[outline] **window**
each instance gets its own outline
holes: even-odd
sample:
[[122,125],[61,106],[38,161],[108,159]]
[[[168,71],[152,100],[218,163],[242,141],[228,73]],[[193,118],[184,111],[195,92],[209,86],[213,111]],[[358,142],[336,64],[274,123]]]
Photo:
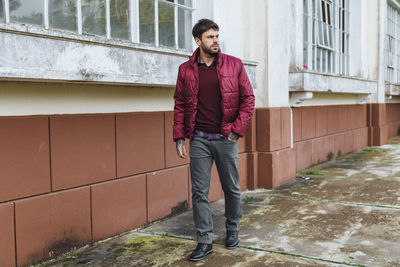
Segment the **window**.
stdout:
[[44,11],[43,0],[13,0],[15,1],[10,0],[10,21],[12,22],[21,23],[26,24],[24,23],[40,25],[44,25],[43,15]]
[[[179,45],[178,43],[179,48],[184,48],[189,49],[192,45],[192,34],[191,36],[192,27],[191,23],[187,23],[192,21],[192,14],[191,10],[179,7],[178,10],[178,35]],[[192,0],[178,0],[178,3],[183,5],[186,6],[192,6]]]
[[386,81],[393,83],[400,83],[400,26],[399,28],[400,21],[400,17],[399,10],[395,8],[395,7],[388,3],[387,8],[387,24],[385,46],[385,51],[387,63]]
[[155,44],[155,1],[153,0],[139,0],[139,10],[140,32],[140,42],[152,44]]
[[106,23],[105,4],[105,0],[82,0],[82,32],[85,34],[101,35],[106,36]]
[[304,16],[303,35],[304,39],[303,46],[303,52],[304,64],[311,70],[319,72],[337,74],[348,75],[349,71],[349,11],[348,4],[349,0],[303,0]]
[[168,2],[159,2],[158,12],[159,30],[159,39],[160,45],[167,46],[174,46],[175,44],[175,36],[174,21],[174,6],[170,4],[170,2],[166,1]]
[[0,0],[0,21],[12,23],[38,25],[46,28],[64,30],[86,35],[94,35],[123,40],[128,40],[138,43],[144,43],[159,47],[159,46],[191,50],[192,46],[191,30],[192,26],[192,0]]
[[5,16],[4,11],[5,10],[4,5],[4,0],[0,0],[0,21],[4,21],[5,20]]
[[129,1],[127,0],[111,0],[110,3],[110,16],[111,36],[112,38],[129,40],[128,39],[130,38],[129,27]]
[[49,0],[49,19],[50,27],[54,28],[63,29],[71,31],[77,31],[77,23],[76,14],[77,10],[76,5],[76,0]]

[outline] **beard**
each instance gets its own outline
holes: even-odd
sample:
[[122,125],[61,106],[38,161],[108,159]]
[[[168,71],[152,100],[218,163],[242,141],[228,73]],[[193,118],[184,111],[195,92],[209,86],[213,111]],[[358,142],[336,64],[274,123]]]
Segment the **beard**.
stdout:
[[[207,47],[206,47],[202,42],[201,47],[204,53],[208,54],[209,55],[214,57],[218,54],[219,46],[218,47],[217,51],[213,50],[212,47],[213,46]],[[214,43],[213,45],[215,45]]]

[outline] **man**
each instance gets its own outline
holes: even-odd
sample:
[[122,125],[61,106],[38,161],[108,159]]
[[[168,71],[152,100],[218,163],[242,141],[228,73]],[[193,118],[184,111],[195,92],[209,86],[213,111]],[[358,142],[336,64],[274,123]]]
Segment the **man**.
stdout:
[[201,19],[193,28],[192,32],[195,42],[199,47],[189,59],[179,67],[177,82],[174,98],[175,102],[173,135],[178,155],[184,159],[187,155],[184,140],[186,138],[190,139],[190,163],[192,191],[193,215],[197,234],[198,243],[189,260],[196,261],[200,260],[212,252],[213,224],[208,199],[212,162],[215,161],[225,197],[226,237],[226,248],[231,249],[238,247],[238,225],[242,215],[241,202],[241,196],[237,164],[238,160],[238,139],[244,135],[254,111],[254,96],[252,88],[242,63],[239,59],[222,53],[219,48],[219,26],[213,21],[206,19]]

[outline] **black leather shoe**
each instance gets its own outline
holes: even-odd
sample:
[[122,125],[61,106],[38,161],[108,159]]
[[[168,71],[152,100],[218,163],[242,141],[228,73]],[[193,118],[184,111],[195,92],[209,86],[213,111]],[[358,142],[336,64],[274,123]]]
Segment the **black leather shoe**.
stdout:
[[192,261],[197,261],[201,260],[207,255],[213,252],[212,248],[212,244],[200,243],[198,243],[196,248],[191,254],[189,259]]
[[238,231],[227,231],[226,238],[225,246],[229,249],[233,249],[237,247],[239,243],[238,235]]

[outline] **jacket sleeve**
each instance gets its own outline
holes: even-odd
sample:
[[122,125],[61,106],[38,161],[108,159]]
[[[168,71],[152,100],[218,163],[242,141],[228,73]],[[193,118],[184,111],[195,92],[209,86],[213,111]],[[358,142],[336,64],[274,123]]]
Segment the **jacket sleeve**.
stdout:
[[239,105],[239,110],[238,115],[232,126],[232,131],[240,136],[244,135],[253,115],[254,111],[255,99],[252,87],[242,62],[240,62],[239,81],[239,98],[240,96]]
[[173,140],[176,141],[180,139],[185,139],[185,125],[184,121],[185,115],[185,100],[183,91],[184,89],[183,71],[182,66],[179,68],[176,86],[174,96],[174,113],[173,136]]

